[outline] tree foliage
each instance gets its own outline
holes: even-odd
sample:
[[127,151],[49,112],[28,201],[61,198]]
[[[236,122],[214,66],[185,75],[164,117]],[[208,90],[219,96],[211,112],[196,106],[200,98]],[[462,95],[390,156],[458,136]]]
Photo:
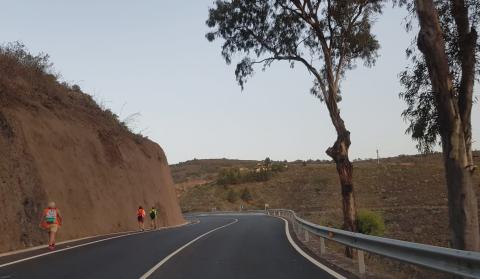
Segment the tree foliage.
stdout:
[[[435,97],[432,88],[426,64],[424,57],[417,48],[417,36],[406,51],[407,56],[413,64],[400,73],[400,81],[404,88],[404,91],[400,93],[400,97],[406,102],[407,108],[403,111],[402,116],[410,123],[406,131],[417,143],[417,149],[422,152],[427,153],[432,151],[439,141],[439,115],[434,101]],[[446,53],[451,74],[454,90],[454,94],[458,95],[461,84],[462,76],[461,48],[459,46],[460,42],[454,17],[452,13],[453,9],[452,5],[452,1],[436,0],[435,2],[445,42]],[[480,24],[480,1],[472,0],[466,0],[465,4],[468,10],[470,24],[475,34]],[[413,1],[403,0],[396,2],[401,5],[405,5],[410,14],[409,19],[406,25],[407,30],[411,30],[413,25],[415,12],[414,8]],[[480,78],[480,68],[478,67],[480,59],[480,46],[477,42],[475,52],[476,56],[475,73],[476,79]]]
[[[254,66],[259,63],[265,69],[276,60],[288,61],[293,68],[296,63],[303,64],[315,77],[311,93],[323,100],[330,97],[340,100],[338,86],[346,71],[353,68],[357,59],[362,59],[366,65],[372,65],[375,61],[379,44],[371,32],[371,25],[372,15],[381,11],[381,0],[345,1],[322,0],[314,1],[267,0],[232,0],[230,1],[216,1],[215,7],[210,9],[207,25],[213,30],[205,35],[210,42],[218,38],[224,39],[221,53],[227,63],[231,63],[234,56],[238,54],[242,56],[236,67],[235,74],[239,85],[243,88],[247,79],[254,74]],[[330,92],[328,86],[329,80],[336,88]]]

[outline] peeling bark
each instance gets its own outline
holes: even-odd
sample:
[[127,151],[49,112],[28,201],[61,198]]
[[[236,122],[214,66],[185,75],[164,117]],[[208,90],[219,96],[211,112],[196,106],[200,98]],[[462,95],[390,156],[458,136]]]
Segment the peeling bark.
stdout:
[[[462,60],[462,83],[457,102],[457,95],[452,84],[447,57],[445,51],[445,44],[436,9],[432,0],[416,0],[416,10],[419,18],[420,28],[417,44],[420,50],[424,54],[428,69],[433,91],[435,95],[437,110],[439,114],[440,132],[448,193],[449,216],[451,233],[451,241],[454,248],[466,250],[479,251],[480,247],[478,213],[477,199],[474,189],[471,150],[471,94],[469,100],[469,87],[473,85],[473,80],[470,80],[474,65]],[[456,14],[456,23],[461,34],[465,28],[464,15]],[[465,4],[461,0],[454,1],[454,10],[461,14],[461,6]],[[464,45],[461,50],[462,56],[469,57],[469,47]],[[461,44],[465,44],[468,36],[459,34]]]
[[[330,117],[337,133],[337,139],[332,147],[327,149],[326,153],[334,160],[339,178],[341,187],[342,199],[343,223],[343,229],[354,232],[358,232],[357,215],[353,179],[353,166],[349,159],[348,152],[351,144],[350,137],[350,133],[346,128],[343,119],[341,118],[336,99],[336,90],[334,85],[330,84],[329,97],[326,101],[327,107],[330,113]],[[353,251],[350,247],[346,247],[345,253],[347,257],[353,258]]]

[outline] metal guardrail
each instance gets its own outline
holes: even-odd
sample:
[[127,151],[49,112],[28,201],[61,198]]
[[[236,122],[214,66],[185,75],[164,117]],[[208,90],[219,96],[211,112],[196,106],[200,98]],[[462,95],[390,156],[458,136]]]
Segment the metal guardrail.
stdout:
[[330,240],[358,250],[358,254],[359,270],[361,274],[365,273],[365,268],[363,252],[364,251],[404,262],[459,276],[471,278],[480,278],[480,253],[453,249],[416,243],[380,237],[366,235],[322,226],[307,221],[297,216],[294,211],[285,209],[269,209],[266,214],[277,216],[285,217],[291,222],[296,233],[301,236],[304,232],[304,240],[308,242],[310,233],[320,236],[321,254],[325,254],[325,246],[324,239]]

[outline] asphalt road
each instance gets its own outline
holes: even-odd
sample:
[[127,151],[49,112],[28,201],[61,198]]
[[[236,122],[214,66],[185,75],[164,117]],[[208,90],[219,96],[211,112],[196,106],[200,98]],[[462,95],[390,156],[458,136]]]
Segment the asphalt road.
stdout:
[[199,223],[176,228],[154,231],[121,237],[63,251],[60,246],[56,253],[46,254],[44,250],[0,258],[0,265],[25,257],[42,255],[36,258],[6,266],[0,268],[0,279],[27,278],[70,278],[140,278],[150,271],[148,278],[160,278],[164,279],[175,278],[250,278],[335,278],[306,259],[294,249],[287,239],[284,222],[277,218],[261,215],[233,215],[229,216],[214,216],[198,217]]

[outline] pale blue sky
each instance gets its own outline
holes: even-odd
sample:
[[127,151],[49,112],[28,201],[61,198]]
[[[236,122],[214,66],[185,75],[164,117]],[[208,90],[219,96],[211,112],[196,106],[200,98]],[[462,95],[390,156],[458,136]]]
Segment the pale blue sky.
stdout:
[[[65,81],[79,84],[82,89],[124,118],[137,111],[141,114],[134,128],[144,133],[163,147],[171,163],[197,158],[217,158],[262,159],[268,156],[275,160],[289,160],[315,158],[327,158],[324,151],[335,141],[335,134],[324,105],[309,94],[312,79],[300,64],[292,71],[286,63],[278,63],[265,72],[259,71],[247,84],[243,93],[235,82],[234,65],[227,66],[220,55],[220,43],[210,43],[205,39],[207,10],[214,0],[168,1],[84,0],[80,1],[52,0],[22,0],[8,1],[0,0],[2,4],[0,11],[1,42],[20,40],[25,43],[32,52],[47,52]],[[403,53],[414,34],[405,34],[402,23],[404,10],[387,8],[373,29],[381,44],[380,56],[376,67],[369,69],[359,68],[348,73],[342,87],[344,98],[340,105],[344,119],[352,134],[351,158],[375,157],[375,151],[378,147],[382,157],[416,153],[415,144],[404,132],[406,125],[400,115],[405,105],[398,97],[400,87],[397,75],[408,64]],[[473,116],[474,139],[480,138],[479,109],[475,105]]]

